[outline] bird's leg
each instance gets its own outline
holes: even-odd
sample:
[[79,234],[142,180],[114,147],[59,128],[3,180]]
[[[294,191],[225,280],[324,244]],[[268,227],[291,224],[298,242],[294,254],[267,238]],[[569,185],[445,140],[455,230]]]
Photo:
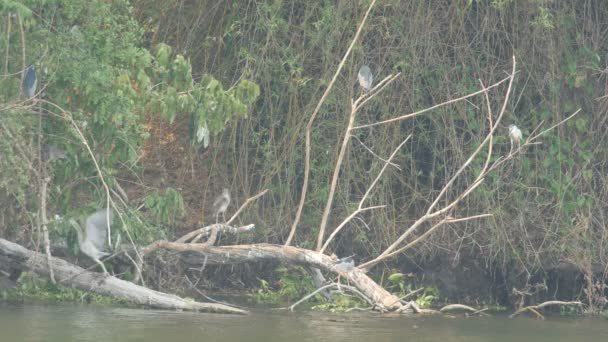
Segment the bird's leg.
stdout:
[[109,275],[105,267],[105,266],[100,260],[96,259],[95,258],[95,262],[99,265],[100,265],[103,270],[103,272],[105,275]]
[[511,137],[510,142],[510,150],[509,155],[511,155],[513,151],[513,140]]
[[225,211],[222,212],[223,219],[223,223],[227,222],[226,221],[225,215]]

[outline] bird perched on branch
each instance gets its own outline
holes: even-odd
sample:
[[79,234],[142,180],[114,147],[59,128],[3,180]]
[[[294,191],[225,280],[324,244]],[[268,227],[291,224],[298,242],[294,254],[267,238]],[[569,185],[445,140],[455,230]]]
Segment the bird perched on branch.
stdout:
[[522,138],[522,132],[516,125],[512,124],[510,125],[509,126],[509,135],[511,144],[510,155],[512,152],[514,143],[518,144],[517,145],[518,150],[519,149],[521,140]]
[[107,228],[113,219],[113,212],[104,209],[97,211],[88,217],[86,221],[85,232],[82,231],[80,225],[73,220],[70,220],[71,224],[77,232],[79,245],[81,251],[95,261],[103,270],[104,274],[108,273],[104,265],[99,259],[110,254],[111,253],[104,252],[104,248],[107,235]]
[[230,203],[231,199],[229,189],[225,188],[223,191],[214,201],[212,208],[216,218],[216,225],[218,222],[218,218],[220,214],[222,214],[224,223],[226,221],[225,217],[225,213]]
[[26,73],[22,83],[23,93],[27,98],[31,98],[35,96],[37,85],[37,78],[34,64],[30,64],[26,70]]
[[367,65],[363,65],[359,70],[358,75],[358,80],[361,87],[366,91],[367,91],[371,90],[373,82],[373,76],[371,70]]

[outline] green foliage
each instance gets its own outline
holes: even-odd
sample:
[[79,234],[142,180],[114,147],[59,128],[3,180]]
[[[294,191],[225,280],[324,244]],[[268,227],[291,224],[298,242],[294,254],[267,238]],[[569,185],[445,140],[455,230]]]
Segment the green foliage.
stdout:
[[275,270],[279,277],[279,279],[274,287],[271,286],[268,281],[262,279],[258,279],[260,282],[260,288],[252,295],[252,299],[257,303],[276,304],[284,302],[290,302],[299,299],[305,295],[315,290],[312,280],[307,272],[301,267],[292,268],[280,267]]
[[[0,132],[0,168],[9,171],[0,173],[0,190],[17,199],[29,213],[37,212],[37,201],[28,198],[37,184],[37,149],[40,144],[51,143],[65,150],[69,158],[51,164],[49,170],[53,177],[48,200],[54,207],[48,210],[74,216],[83,209],[82,205],[98,208],[105,202],[106,190],[101,184],[96,163],[110,188],[116,177],[138,177],[144,143],[149,136],[148,121],[158,116],[171,123],[180,115],[194,115],[196,126],[205,125],[214,136],[222,131],[231,120],[245,117],[259,94],[259,86],[243,78],[227,91],[212,75],[204,75],[200,82],[193,82],[191,62],[181,54],[174,55],[169,45],[158,44],[153,53],[145,47],[144,31],[135,18],[129,1],[123,0],[109,2],[98,0],[84,2],[31,0],[26,2],[3,1],[0,5],[0,16],[6,18],[18,11],[22,17],[26,46],[22,47],[16,19],[10,32],[1,31],[0,43],[7,47],[6,62],[15,77],[0,78],[0,103],[10,103],[3,119],[3,128]],[[169,225],[185,215],[182,195],[171,187],[162,191],[154,189],[144,196],[144,204],[151,211],[154,224]],[[35,112],[19,103],[21,58],[37,67],[38,89],[44,89],[44,100],[54,104],[41,103]],[[152,226],[135,219],[133,226],[142,228],[132,236],[150,236],[146,231]],[[46,114],[39,119],[38,112]],[[21,56],[21,48],[27,53]],[[7,30],[4,24],[0,30]]]
[[68,288],[53,284],[49,281],[43,280],[36,277],[29,273],[23,272],[21,276],[17,287],[8,290],[5,295],[5,299],[9,301],[16,301],[33,300],[47,302],[89,303],[107,305],[128,305],[126,301],[108,297],[93,293],[87,292],[72,288]]
[[185,213],[183,198],[179,192],[172,188],[166,188],[164,193],[157,191],[148,194],[144,200],[145,207],[151,212],[156,224],[165,225],[170,225],[177,219],[182,217]]
[[426,287],[421,291],[414,291],[414,290],[411,284],[405,281],[408,275],[398,272],[391,274],[388,278],[389,284],[387,285],[387,289],[397,296],[404,300],[414,300],[422,308],[427,308],[432,306],[440,297],[440,293],[437,287]]
[[332,302],[324,303],[312,306],[312,309],[315,310],[326,311],[334,313],[341,313],[346,312],[353,308],[360,307],[366,307],[368,303],[366,303],[357,297],[343,293],[332,294]]

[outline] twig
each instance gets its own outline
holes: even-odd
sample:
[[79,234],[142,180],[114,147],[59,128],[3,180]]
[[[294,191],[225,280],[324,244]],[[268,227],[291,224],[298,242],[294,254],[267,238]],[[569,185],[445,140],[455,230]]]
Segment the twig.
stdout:
[[200,235],[207,235],[215,229],[232,233],[238,233],[248,231],[255,228],[255,225],[253,224],[237,227],[233,227],[226,224],[214,224],[200,228],[186,234],[175,241],[175,242],[180,243],[185,243],[191,239]]
[[233,222],[240,213],[245,208],[252,202],[254,201],[268,192],[268,188],[259,193],[247,199],[226,223],[228,225]]
[[480,94],[485,92],[501,84],[510,79],[510,77],[508,77],[486,88],[484,88],[476,92],[454,99],[449,100],[431,107],[415,112],[390,119],[369,124],[362,125],[354,127],[353,126],[353,130],[371,127],[386,124],[411,118],[424,113],[441,107],[449,104],[461,101],[468,98],[473,97]]
[[526,311],[531,311],[541,318],[545,318],[536,310],[542,309],[548,306],[583,306],[584,304],[579,301],[572,301],[568,302],[560,301],[547,301],[537,305],[528,306],[521,308],[509,316],[509,318],[513,318],[522,313]]
[[[84,135],[74,120],[71,114],[58,105],[53,102],[43,100],[39,100],[59,110],[63,114],[58,116],[69,121],[79,136],[94,164],[99,177],[106,192],[106,207],[107,217],[106,217],[108,236],[108,246],[112,246],[111,241],[110,217],[109,219],[110,211],[109,212],[110,205],[116,212],[123,225],[123,229],[127,236],[137,256],[138,260],[142,259],[134,242],[121,213],[112,199],[110,194],[110,190],[104,178],[103,174],[95,157]],[[134,266],[139,267],[136,263]],[[141,273],[141,270],[137,271]]]
[[451,311],[456,311],[461,310],[469,312],[473,314],[481,314],[486,316],[490,316],[482,311],[488,310],[486,309],[488,308],[479,310],[466,305],[460,304],[451,304],[443,307],[439,310],[439,311],[443,313]]
[[342,222],[332,233],[327,239],[322,247],[319,251],[323,253],[333,239],[350,220],[358,214],[363,211],[378,207],[362,208],[365,201],[387,168],[390,163],[397,153],[401,148],[411,137],[410,134],[401,144],[397,146],[393,152],[389,157],[389,159],[385,162],[383,167],[378,174],[360,201],[357,209]]
[[[385,163],[388,161],[384,159],[378,155],[361,141],[358,137],[353,135],[352,137],[356,139],[366,150],[370,152],[370,154]],[[389,166],[390,165],[401,171],[402,171],[401,167],[395,163],[389,162]]]
[[[431,219],[439,216],[448,214],[454,208],[477,187],[482,183],[486,176],[492,169],[488,164],[488,158],[483,168],[479,173],[475,181],[461,194],[444,207],[433,211],[435,207],[451,187],[456,180],[472,162],[486,144],[492,141],[492,137],[500,122],[505,112],[512,88],[516,71],[516,61],[513,55],[512,71],[509,77],[495,84],[495,86],[509,79],[507,90],[502,106],[495,123],[491,125],[490,130],[482,142],[472,153],[469,157],[445,185],[427,210],[427,212],[415,222],[395,241],[378,256],[374,259],[358,266],[361,270],[367,270],[382,261],[391,256],[396,255],[398,251],[402,251],[410,246],[414,243],[421,241],[421,237],[402,248],[397,249],[404,241],[424,223]],[[436,229],[451,218],[445,218],[429,229],[432,231]],[[492,87],[486,87],[481,91],[474,94],[477,94],[488,90]],[[422,236],[427,236],[430,234],[427,230]]]
[[11,13],[7,13],[7,23],[5,43],[7,48],[6,49],[5,59],[4,68],[4,75],[6,76],[8,73],[9,51],[11,50],[7,47],[10,47],[10,39],[12,23],[11,17]]
[[322,216],[317,239],[316,251],[320,251],[322,248],[323,241],[328,220],[331,210],[341,168],[342,163],[346,154],[347,149],[351,134],[350,131],[354,124],[356,113],[356,107],[351,99],[351,110],[348,125],[345,132],[334,170],[331,181],[328,196]]
[[286,246],[290,245],[294,237],[296,229],[299,223],[306,197],[310,170],[310,156],[311,134],[312,126],[317,115],[322,105],[332,89],[345,63],[361,33],[363,27],[370,13],[376,2],[376,0],[372,0],[355,34],[349,47],[345,53],[332,79],[329,83],[326,89],[309,120],[305,132],[305,163],[304,178],[298,208],[287,239],[285,243]]
[[294,308],[298,305],[312,297],[318,293],[327,289],[335,287],[336,286],[335,282],[330,284],[326,285],[316,289],[316,290],[307,295],[289,307],[289,311],[294,311]]
[[48,184],[51,180],[50,177],[45,176],[40,179],[41,183],[40,204],[40,216],[45,252],[49,269],[49,277],[52,283],[56,284],[54,273],[52,266],[51,258],[50,243],[49,235],[47,225],[46,205],[47,191]]

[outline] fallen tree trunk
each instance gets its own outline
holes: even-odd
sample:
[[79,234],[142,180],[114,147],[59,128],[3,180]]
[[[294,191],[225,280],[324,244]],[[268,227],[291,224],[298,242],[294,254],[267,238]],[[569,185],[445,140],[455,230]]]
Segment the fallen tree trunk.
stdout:
[[[142,250],[142,255],[148,255],[154,251],[160,249],[182,252],[199,252],[204,259],[199,261],[208,264],[235,264],[268,260],[275,260],[280,262],[318,268],[325,271],[339,273],[335,268],[335,261],[330,257],[324,254],[310,250],[295,247],[269,244],[258,244],[223,246],[213,246],[202,244],[192,244],[164,241],[156,241]],[[355,268],[346,273],[340,273],[342,277],[346,278],[381,310],[393,311],[399,309],[401,305],[399,298],[393,295],[380,286],[365,274],[362,270]]]
[[[177,296],[156,291],[110,276],[105,276],[99,273],[89,272],[77,266],[55,257],[50,257],[50,261],[57,283],[115,298],[122,299],[135,304],[148,306],[152,308],[175,310],[200,311],[222,313],[229,313],[246,314],[246,311],[221,304],[196,302],[187,300]],[[31,271],[41,276],[49,278],[50,274],[46,256],[42,254],[27,249],[19,245],[0,238],[0,263],[14,268]]]

